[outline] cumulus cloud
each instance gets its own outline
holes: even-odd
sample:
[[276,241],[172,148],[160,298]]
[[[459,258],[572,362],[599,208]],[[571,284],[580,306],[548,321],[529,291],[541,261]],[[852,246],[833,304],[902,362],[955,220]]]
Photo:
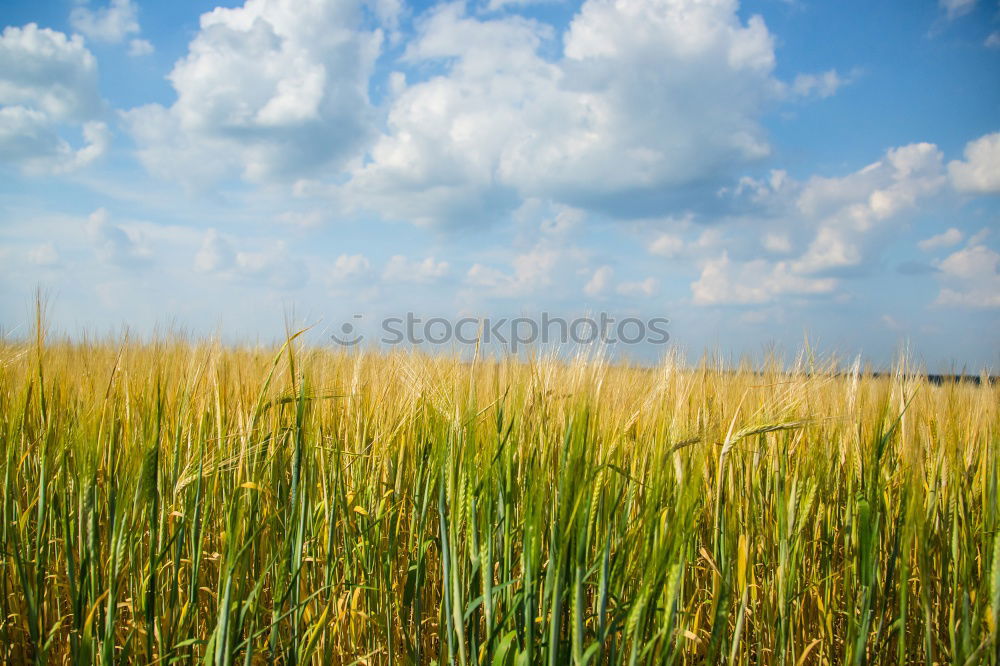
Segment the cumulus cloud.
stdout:
[[149,262],[153,256],[142,234],[135,230],[125,228],[111,221],[110,215],[106,209],[100,207],[88,216],[86,228],[98,259],[103,263],[123,268],[137,268]]
[[586,261],[586,253],[575,246],[555,245],[545,240],[530,248],[511,257],[507,270],[480,263],[474,263],[466,273],[465,280],[468,285],[480,289],[483,296],[507,299],[530,296],[545,289],[548,296],[556,296],[567,288],[578,294],[579,283],[564,278],[579,272],[579,266]]
[[948,247],[955,245],[962,241],[964,237],[963,233],[957,229],[952,227],[941,233],[918,242],[917,244],[920,249],[924,251],[930,251],[941,248]]
[[849,83],[849,80],[844,78],[835,70],[829,70],[820,74],[798,74],[792,82],[792,89],[795,94],[804,97],[816,97],[821,99],[833,96],[841,87]]
[[[768,303],[782,296],[812,297],[830,294],[839,288],[841,278],[860,274],[877,260],[880,250],[898,233],[901,217],[918,209],[918,204],[939,192],[948,181],[941,152],[934,144],[916,143],[889,149],[880,160],[845,176],[813,176],[802,183],[777,170],[764,179],[743,178],[734,189],[721,191],[722,196],[746,197],[764,212],[760,219],[752,219],[752,232],[760,237],[756,244],[725,242],[726,251],[703,263],[700,278],[691,285],[695,303],[701,305]],[[782,257],[780,261],[755,257],[749,248],[759,245],[771,255]],[[933,239],[932,246],[953,240],[955,234],[948,232],[940,239]]]
[[137,7],[129,0],[111,0],[107,6],[93,9],[88,5],[77,6],[72,9],[70,15],[70,23],[73,28],[91,40],[110,43],[119,43],[132,34],[136,34],[140,32]]
[[1000,131],[984,136],[968,143],[964,151],[965,160],[953,160],[948,165],[948,171],[953,185],[957,191],[978,194],[1000,194]]
[[[16,165],[29,174],[65,173],[90,164],[106,152],[110,143],[110,132],[106,124],[98,119],[104,107],[98,91],[97,63],[79,36],[68,37],[63,33],[29,24],[23,27],[6,27],[0,37],[0,161]],[[63,131],[79,133],[76,148],[62,135]]]
[[611,286],[611,281],[614,274],[613,268],[607,265],[603,265],[596,269],[591,277],[583,288],[584,294],[590,297],[599,297],[605,294]]
[[255,251],[236,249],[233,241],[220,234],[212,228],[205,233],[200,247],[195,256],[195,268],[200,272],[214,274],[226,279],[234,279],[285,290],[299,288],[308,281],[309,273],[304,263],[294,254],[283,240],[268,245],[267,249]]
[[769,232],[764,235],[761,242],[763,247],[768,251],[774,253],[787,253],[791,251],[792,247],[791,241],[788,235],[784,233]]
[[821,227],[804,255],[796,260],[792,265],[796,272],[808,274],[847,268],[858,266],[862,261],[863,253],[850,231],[834,227]]
[[148,40],[142,39],[132,39],[129,43],[128,55],[135,57],[138,57],[152,54],[155,50],[154,46]]
[[[835,289],[839,282],[825,279],[859,274],[870,267],[900,228],[900,218],[918,209],[918,204],[939,192],[947,181],[941,150],[931,143],[915,143],[889,149],[881,159],[852,173],[841,176],[815,176],[800,182],[783,171],[773,171],[766,177],[759,179],[743,177],[735,188],[720,190],[721,197],[735,197],[741,206],[750,203],[760,216],[747,218],[752,226],[744,228],[744,233],[752,231],[759,239],[755,243],[727,244],[734,254],[707,263],[698,282],[695,302],[700,304],[766,302],[780,294],[825,294]],[[782,257],[782,261],[774,262],[753,256],[748,247],[761,246],[769,255]],[[746,285],[747,279],[760,279],[764,284]],[[730,285],[735,291],[729,296],[723,295]]]
[[[154,174],[183,182],[196,189],[233,176],[260,183],[295,181],[298,194],[332,196],[342,208],[425,225],[473,225],[499,221],[532,197],[580,211],[609,213],[616,218],[663,215],[685,186],[721,180],[732,169],[770,154],[762,116],[790,95],[828,97],[847,81],[835,71],[801,75],[788,84],[776,78],[774,38],[760,16],[741,16],[737,0],[585,0],[562,34],[548,24],[518,16],[469,16],[463,2],[444,3],[425,12],[389,76],[384,108],[375,110],[367,99],[371,75],[383,41],[383,31],[370,28],[369,12],[393,34],[404,11],[398,0],[247,0],[241,7],[216,9],[201,16],[200,29],[168,77],[178,97],[172,105],[149,104],[123,113],[124,123],[135,140],[140,160]],[[554,233],[573,222],[574,213],[559,214],[544,231]],[[108,9],[132,7],[126,0],[116,0]],[[384,124],[377,130],[376,115],[385,110]]]
[[564,235],[579,227],[585,217],[585,212],[579,209],[570,207],[562,206],[555,215],[542,221],[541,225],[541,229],[544,233],[552,235]]
[[213,272],[230,270],[235,265],[236,253],[230,242],[225,239],[214,229],[210,229],[205,235],[202,244],[195,257],[195,268],[202,272]]
[[419,261],[407,259],[404,255],[393,255],[387,264],[383,272],[383,280],[390,282],[427,283],[438,281],[447,275],[449,270],[449,262],[437,261],[431,256]]
[[973,244],[953,253],[937,264],[941,279],[945,284],[935,302],[940,305],[976,308],[1000,308],[1000,254],[982,244]]
[[340,168],[357,153],[370,131],[371,111],[367,93],[369,77],[382,40],[381,30],[361,30],[362,8],[355,0],[248,0],[241,8],[217,8],[201,16],[199,31],[189,46],[187,55],[176,63],[168,77],[178,97],[173,106],[149,105],[124,112],[124,120],[137,142],[139,158],[151,172],[200,187],[235,173],[251,181],[289,178],[327,168]]
[[94,117],[102,110],[102,103],[98,92],[96,59],[84,45],[83,39],[76,35],[69,37],[63,33],[29,23],[21,28],[13,26],[6,27],[0,37],[0,105],[23,105],[36,110],[57,121],[76,121]]
[[370,151],[370,162],[356,169],[342,193],[350,203],[392,217],[426,223],[479,222],[512,209],[524,198],[535,196],[589,209],[613,209],[620,214],[662,197],[664,191],[768,154],[770,147],[758,118],[766,107],[783,95],[783,86],[774,76],[774,41],[760,17],[739,18],[735,0],[635,0],[625,3],[606,0],[587,0],[564,33],[561,54],[553,60],[542,55],[556,44],[552,27],[516,16],[482,20],[467,16],[460,2],[435,8],[418,24],[417,35],[407,48],[403,59],[413,67],[444,67],[444,73],[408,85],[400,79],[389,109],[386,128]]
[[802,213],[840,215],[859,228],[868,228],[874,223],[892,216],[915,203],[918,197],[939,188],[943,184],[942,169],[942,154],[935,144],[923,142],[889,149],[882,159],[844,177],[814,177],[809,180],[798,198],[797,205]]
[[650,243],[647,249],[652,254],[669,258],[677,256],[684,248],[684,239],[677,235],[668,233],[660,233]]
[[748,176],[741,177],[734,188],[724,187],[719,189],[719,195],[723,196],[731,194],[735,196],[749,196],[753,202],[762,202],[772,197],[777,193],[784,192],[791,181],[786,170],[772,169],[767,177],[758,179]]
[[745,304],[760,304],[770,302],[781,296],[829,294],[837,288],[837,280],[833,278],[815,278],[797,275],[788,262],[769,263],[765,260],[753,260],[739,265],[731,262],[728,253],[724,251],[719,257],[705,262],[698,280],[691,284],[694,303],[700,305]]
[[918,200],[939,190],[945,181],[941,152],[934,144],[917,143],[888,150],[885,158],[845,177],[839,178],[814,178],[805,184],[796,202],[798,213],[817,219],[816,234],[803,255],[793,262],[792,267],[797,273],[810,274],[859,267],[868,255],[867,247],[872,237],[882,230],[888,220],[915,206]]
[[30,175],[41,175],[67,173],[92,163],[106,153],[110,144],[110,131],[105,123],[97,121],[88,121],[81,126],[83,145],[75,149],[59,135],[58,129],[45,114],[20,106],[0,107],[0,159],[20,166],[23,172]]
[[337,257],[329,273],[329,278],[334,282],[340,283],[360,280],[369,276],[371,269],[371,262],[367,257],[361,254],[347,255],[349,254],[342,254]]
[[498,289],[511,283],[512,279],[497,268],[484,265],[480,263],[476,263],[471,266],[466,275],[466,280],[469,285],[476,287],[482,287],[490,289]]

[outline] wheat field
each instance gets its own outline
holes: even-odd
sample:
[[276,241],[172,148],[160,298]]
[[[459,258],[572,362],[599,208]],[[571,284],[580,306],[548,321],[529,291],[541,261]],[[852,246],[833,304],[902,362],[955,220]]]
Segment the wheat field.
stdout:
[[3,478],[0,657],[5,663],[410,664],[1000,664],[1000,512],[1000,387],[988,381],[933,384],[903,361],[884,376],[803,355],[796,364],[683,364],[674,355],[649,368],[610,363],[600,354],[464,359],[407,352],[336,352],[289,341],[282,347],[239,348],[182,339],[46,341],[40,332],[33,339],[0,343],[0,436]]

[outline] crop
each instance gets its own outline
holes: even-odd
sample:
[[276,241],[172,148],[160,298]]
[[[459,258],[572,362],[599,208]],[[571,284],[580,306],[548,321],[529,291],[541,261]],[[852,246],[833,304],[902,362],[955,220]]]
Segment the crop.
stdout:
[[0,660],[10,663],[555,664],[826,664],[907,663],[1000,664],[1000,511],[1000,387],[990,381],[930,383],[901,361],[893,373],[875,376],[856,363],[841,371],[803,355],[797,364],[683,364],[670,355],[654,368],[609,364],[602,356],[464,359],[415,353],[342,353],[300,345],[293,335],[281,348],[239,348],[182,339],[46,341],[40,329],[35,339],[0,343],[0,472],[3,484],[0,577]]

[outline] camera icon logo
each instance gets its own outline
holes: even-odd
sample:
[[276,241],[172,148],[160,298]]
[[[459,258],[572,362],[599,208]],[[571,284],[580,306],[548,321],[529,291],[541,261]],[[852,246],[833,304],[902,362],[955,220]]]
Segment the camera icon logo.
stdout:
[[[364,336],[356,331],[356,326],[350,322],[345,322],[339,327],[340,335],[333,333],[330,335],[331,339],[341,346],[350,347],[354,346],[363,341]],[[362,314],[354,314],[353,319],[358,320],[362,319]]]

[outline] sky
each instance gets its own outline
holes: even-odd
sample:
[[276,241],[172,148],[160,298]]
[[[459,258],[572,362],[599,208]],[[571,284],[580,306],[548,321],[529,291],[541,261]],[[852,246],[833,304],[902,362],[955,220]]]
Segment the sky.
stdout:
[[932,372],[1000,367],[1000,5],[994,0],[817,1],[809,0],[487,0],[407,4],[401,0],[93,1],[4,1],[0,13],[0,334],[14,338],[29,331],[35,290],[46,294],[49,328],[73,336],[176,331],[240,342],[274,340],[293,319],[321,343],[348,323],[374,342],[382,317],[593,317],[668,318],[669,344],[620,346],[612,353],[648,362],[673,349],[694,358],[707,350],[727,358],[811,350],[886,367],[902,351]]

